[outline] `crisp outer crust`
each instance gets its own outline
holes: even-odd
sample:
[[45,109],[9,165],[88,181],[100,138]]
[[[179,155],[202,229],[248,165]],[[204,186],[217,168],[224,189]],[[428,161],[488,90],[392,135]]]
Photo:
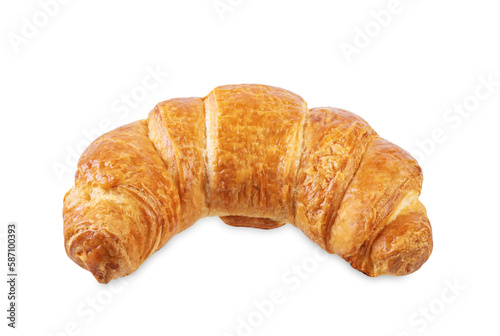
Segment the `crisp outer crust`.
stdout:
[[212,141],[214,150],[209,159],[212,170],[210,209],[215,214],[222,214],[270,218],[274,220],[288,220],[292,209],[292,194],[302,141],[302,132],[306,109],[306,103],[299,96],[282,89],[262,85],[240,86],[229,85],[217,88],[209,95],[213,97],[213,103],[208,106],[207,112],[214,115],[214,129]]
[[365,254],[364,258],[369,260],[368,266],[360,270],[372,276],[377,276],[383,274],[390,274],[395,275],[408,274],[418,270],[429,257],[433,249],[432,232],[425,208],[416,198],[413,198],[413,203],[402,210],[400,214],[392,221],[387,224],[374,240],[369,257]]
[[330,253],[337,253],[355,268],[371,276],[386,274],[402,275],[414,272],[428,259],[432,250],[432,230],[424,207],[418,199],[422,184],[422,172],[416,161],[405,151],[379,136],[363,119],[347,111],[328,107],[308,109],[304,100],[291,92],[270,86],[245,84],[218,87],[204,98],[177,98],[160,103],[152,110],[147,119],[123,126],[100,137],[87,148],[80,159],[74,185],[65,196],[63,213],[66,251],[69,257],[103,283],[131,273],[172,237],[205,216],[219,216],[229,225],[271,229],[290,223],[302,230],[308,237]]
[[203,191],[206,183],[206,172],[205,165],[206,161],[205,150],[206,146],[205,139],[205,120],[204,101],[200,98],[178,98],[159,103],[150,113],[148,118],[149,136],[163,158],[165,164],[177,187],[181,201],[181,215],[179,232],[187,228],[193,224],[200,218],[208,215],[208,201]]
[[417,163],[405,151],[385,140],[378,138],[371,142],[344,196],[329,237],[329,247],[341,256],[353,255],[361,246],[367,240],[368,236],[381,229],[380,227],[399,205],[404,197],[411,191],[420,188],[422,180],[421,170]]
[[311,239],[323,248],[327,247],[326,238],[345,191],[359,165],[366,147],[376,135],[372,128],[361,118],[342,109],[328,108],[313,108],[308,112],[304,138],[305,146],[302,154],[296,182],[297,188],[295,199],[295,214],[294,223]]
[[74,186],[66,195],[64,201],[64,227],[66,251],[76,263],[92,272],[99,282],[107,282],[111,279],[131,273],[150,255],[165,244],[177,231],[180,208],[179,195],[172,179],[148,136],[147,122],[143,120],[123,126],[100,137],[89,146],[79,160]]
[[[406,212],[415,210],[417,200],[422,184],[422,172],[416,161],[404,150],[384,139],[377,138],[371,142],[366,151],[362,161],[353,178],[344,196],[328,238],[327,245],[327,250],[338,254],[349,262],[356,268],[370,275],[380,275],[374,273],[371,256],[373,242],[387,225]],[[417,247],[408,242],[401,251],[395,249],[390,253],[394,255],[410,252],[418,255]],[[431,245],[428,240],[429,236],[422,236],[424,244]],[[419,214],[425,214],[425,209],[416,206]],[[390,234],[398,230],[389,230],[383,234]],[[389,270],[382,270],[383,273],[390,273]],[[397,239],[405,240],[404,236]]]

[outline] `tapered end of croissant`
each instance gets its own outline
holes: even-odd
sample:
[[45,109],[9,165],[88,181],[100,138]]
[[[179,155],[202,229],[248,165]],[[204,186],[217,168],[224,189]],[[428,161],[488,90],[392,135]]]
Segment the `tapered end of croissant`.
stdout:
[[98,282],[105,284],[118,277],[126,275],[128,262],[124,252],[120,245],[118,237],[110,234],[102,230],[86,230],[76,235],[72,238],[71,242],[67,248],[67,255],[81,267],[90,271]]
[[419,212],[401,215],[395,220],[383,229],[373,243],[370,255],[372,268],[368,274],[372,276],[385,275],[405,275],[410,274],[418,270],[429,258],[432,251],[433,245],[431,228],[425,212]]
[[356,253],[352,255],[344,257],[353,267],[372,277],[383,275],[401,276],[410,274],[418,270],[428,259],[432,253],[433,245],[432,232],[425,208],[417,198],[412,198],[401,211],[396,214],[394,219],[390,219],[389,223],[372,238],[367,239]]
[[122,199],[111,192],[101,189],[95,189],[93,193],[89,193],[89,188],[74,187],[66,195],[64,201],[64,243],[66,252],[70,259],[83,268],[91,272],[99,283],[107,283],[112,280],[129,274],[135,270],[140,264],[137,259],[140,254],[135,244],[130,244],[141,235],[126,229],[131,223],[140,219],[129,215],[131,206],[124,204]]

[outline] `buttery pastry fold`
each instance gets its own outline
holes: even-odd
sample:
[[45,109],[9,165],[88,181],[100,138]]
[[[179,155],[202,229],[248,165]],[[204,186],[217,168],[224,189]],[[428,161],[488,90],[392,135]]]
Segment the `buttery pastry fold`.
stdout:
[[422,185],[422,172],[417,162],[401,148],[381,138],[363,119],[347,111],[328,107],[308,109],[302,98],[286,90],[270,86],[246,84],[217,87],[206,98],[178,98],[159,103],[145,119],[118,128],[101,136],[86,149],[79,161],[74,185],[65,196],[63,210],[65,246],[68,256],[102,283],[130,274],[174,235],[194,224],[198,219],[208,216],[218,216],[229,225],[270,229],[291,223],[328,252],[338,254],[355,268],[371,276],[386,274],[403,275],[417,271],[432,252],[432,230],[425,209],[418,199]]

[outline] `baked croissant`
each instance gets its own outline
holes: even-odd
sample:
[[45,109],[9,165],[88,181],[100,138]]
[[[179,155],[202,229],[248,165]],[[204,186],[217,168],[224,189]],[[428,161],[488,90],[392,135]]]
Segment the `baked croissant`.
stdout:
[[79,160],[74,186],[65,194],[63,210],[65,246],[68,256],[78,264],[92,273],[98,282],[103,283],[134,272],[151,254],[163,247],[171,237],[189,227],[202,217],[218,216],[228,225],[272,229],[291,222],[317,244],[330,253],[336,253],[358,270],[370,276],[410,274],[420,268],[432,252],[432,232],[425,208],[418,199],[422,184],[422,171],[415,159],[399,147],[382,138],[360,117],[344,110],[328,107],[308,109],[303,98],[283,89],[264,85],[229,85],[216,88],[206,98],[177,98],[158,103],[147,118],[118,128],[99,137],[85,151]]

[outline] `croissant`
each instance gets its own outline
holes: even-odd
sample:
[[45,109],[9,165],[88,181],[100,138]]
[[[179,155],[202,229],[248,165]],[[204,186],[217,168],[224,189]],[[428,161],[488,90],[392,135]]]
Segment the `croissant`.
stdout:
[[145,120],[139,120],[106,133],[94,141],[84,152],[79,160],[74,185],[65,195],[63,208],[65,249],[71,260],[92,273],[98,282],[103,283],[132,273],[152,254],[164,246],[171,237],[193,225],[198,219],[208,216],[218,216],[228,225],[270,229],[291,223],[327,252],[337,254],[358,270],[370,276],[409,274],[419,269],[430,256],[433,247],[431,227],[424,207],[418,198],[422,187],[422,171],[415,159],[401,148],[380,137],[363,119],[345,110],[327,107],[309,109],[301,97],[284,89],[263,85],[228,85],[215,88],[206,98],[182,98],[167,100],[156,105]]

